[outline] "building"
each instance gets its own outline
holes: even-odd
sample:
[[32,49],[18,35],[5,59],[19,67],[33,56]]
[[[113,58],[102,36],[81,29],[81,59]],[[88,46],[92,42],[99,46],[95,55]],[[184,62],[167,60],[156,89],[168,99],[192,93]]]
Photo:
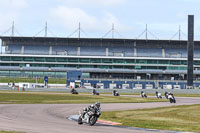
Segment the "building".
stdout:
[[[0,55],[0,75],[3,76],[38,77],[43,77],[46,75],[50,77],[62,78],[66,77],[67,72],[70,71],[78,70],[82,71],[82,79],[89,80],[123,80],[128,82],[130,80],[148,80],[153,82],[158,80],[185,81],[187,78],[187,41],[181,40],[161,40],[131,39],[114,39],[92,38],[68,38],[46,37],[19,37],[1,36],[2,44],[5,48],[5,52]],[[200,41],[194,41],[194,79],[198,80],[200,77]]]

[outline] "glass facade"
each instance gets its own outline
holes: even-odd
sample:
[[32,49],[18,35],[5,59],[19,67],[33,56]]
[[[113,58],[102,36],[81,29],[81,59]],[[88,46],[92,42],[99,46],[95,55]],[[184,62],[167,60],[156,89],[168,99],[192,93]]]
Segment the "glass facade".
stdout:
[[[187,62],[185,58],[185,60],[175,59],[165,59],[167,58],[159,59],[151,59],[153,58],[145,59],[138,59],[140,58],[132,59],[126,59],[106,58],[93,58],[67,57],[27,57],[19,56],[21,57],[13,56],[0,56],[0,66],[19,66],[23,67],[29,65],[27,66],[34,67],[56,67],[85,68],[92,68],[113,69],[148,69],[169,70],[186,70],[187,68]],[[200,68],[200,61],[198,60],[194,60],[195,70],[199,70]]]
[[56,78],[66,78],[67,72],[44,72],[28,71],[0,71],[1,78],[2,77],[39,77],[43,78],[44,76],[44,75],[49,77]]

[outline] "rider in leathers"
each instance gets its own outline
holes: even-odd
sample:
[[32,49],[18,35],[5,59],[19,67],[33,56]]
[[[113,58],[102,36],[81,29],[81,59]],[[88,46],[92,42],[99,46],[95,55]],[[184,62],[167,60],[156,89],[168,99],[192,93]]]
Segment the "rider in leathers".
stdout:
[[101,103],[97,102],[96,103],[91,105],[86,108],[83,109],[83,113],[82,117],[84,118],[84,115],[91,109],[100,110],[101,108],[100,109],[100,104]]

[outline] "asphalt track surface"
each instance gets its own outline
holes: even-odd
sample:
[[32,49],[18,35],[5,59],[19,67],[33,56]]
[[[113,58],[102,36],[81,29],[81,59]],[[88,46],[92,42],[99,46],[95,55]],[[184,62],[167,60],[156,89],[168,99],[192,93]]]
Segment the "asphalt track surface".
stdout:
[[[152,133],[156,131],[139,130],[132,128],[122,128],[111,126],[101,125],[97,124],[93,126],[88,126],[87,124],[79,125],[78,126],[77,122],[66,119],[66,116],[75,115],[79,113],[77,112],[90,104],[0,104],[0,130],[23,131],[29,133]],[[103,112],[104,111],[125,110],[136,109],[150,108],[163,107],[179,105],[183,105],[200,104],[200,98],[186,98],[180,97],[182,98],[176,98],[177,102],[176,104],[170,104],[169,102],[147,103],[122,103],[104,104],[103,103],[101,107]],[[164,133],[168,133],[170,132],[164,131],[158,131]]]

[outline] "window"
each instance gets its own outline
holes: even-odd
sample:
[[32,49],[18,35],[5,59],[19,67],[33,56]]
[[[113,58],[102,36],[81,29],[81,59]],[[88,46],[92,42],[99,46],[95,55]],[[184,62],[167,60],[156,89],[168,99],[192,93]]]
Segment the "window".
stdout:
[[140,59],[136,60],[136,63],[141,64],[146,64],[147,62],[148,61],[143,59]]
[[147,60],[147,64],[157,64],[157,60]]
[[81,63],[90,63],[90,60],[87,58],[80,58],[79,61]]
[[57,62],[67,62],[67,58],[56,58]]
[[10,57],[1,57],[1,60],[4,61],[10,61]]
[[124,63],[124,60],[122,59],[113,59],[113,63]]
[[14,61],[22,61],[24,59],[21,57],[11,57],[11,60]]
[[40,57],[35,57],[35,61],[40,62],[44,62],[46,60],[44,58]]
[[105,63],[112,63],[112,59],[102,59],[102,62]]
[[77,62],[78,64],[78,58],[70,58],[69,57],[68,62]]
[[33,58],[31,57],[24,57],[23,60],[26,61],[33,61]]
[[175,65],[180,65],[180,61],[178,60],[172,60],[171,59],[170,64]]
[[91,61],[91,63],[101,63],[101,59],[96,58],[92,58]]
[[134,64],[135,63],[135,59],[127,59],[126,58],[125,63],[130,64]]
[[46,62],[55,62],[55,58],[46,58]]
[[158,60],[158,64],[169,64],[169,61],[167,60]]

